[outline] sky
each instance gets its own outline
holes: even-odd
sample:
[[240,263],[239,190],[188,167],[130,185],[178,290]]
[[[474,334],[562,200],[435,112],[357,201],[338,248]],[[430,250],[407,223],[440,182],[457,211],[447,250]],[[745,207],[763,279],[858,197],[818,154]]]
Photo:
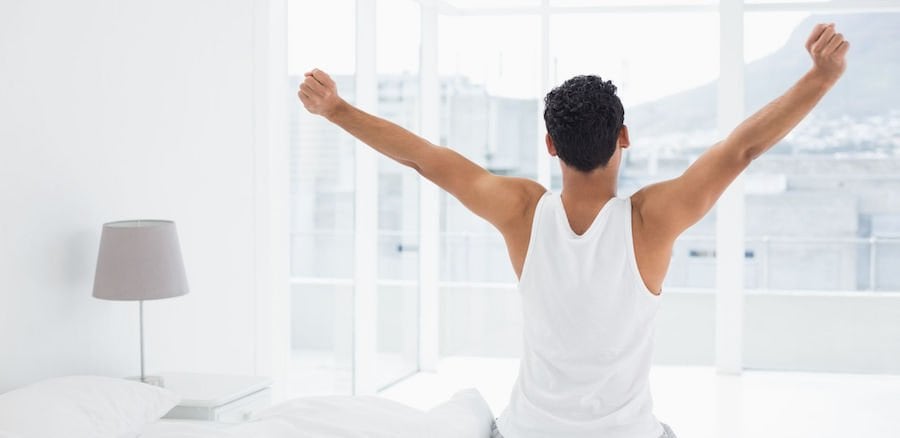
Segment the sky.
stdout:
[[[718,75],[719,35],[717,14],[712,12],[659,14],[561,14],[552,16],[550,26],[551,53],[550,82],[555,85],[576,74],[596,74],[615,83],[627,107],[692,88],[715,79]],[[518,98],[535,98],[546,93],[540,87],[540,19],[536,16],[440,16],[438,57],[440,75],[460,74],[486,86],[491,94]],[[332,0],[324,2],[288,0],[289,74],[300,74],[314,67],[336,74],[353,74],[355,61],[355,0]],[[420,32],[419,5],[414,0],[378,0],[376,8],[376,60],[378,74],[418,72]],[[783,46],[793,30],[809,14],[794,12],[767,12],[745,14],[745,59],[749,62],[767,55]],[[489,0],[503,4],[515,4],[517,0]],[[576,4],[585,0],[556,0]],[[472,0],[451,0],[461,5]],[[798,57],[804,53],[801,46]]]

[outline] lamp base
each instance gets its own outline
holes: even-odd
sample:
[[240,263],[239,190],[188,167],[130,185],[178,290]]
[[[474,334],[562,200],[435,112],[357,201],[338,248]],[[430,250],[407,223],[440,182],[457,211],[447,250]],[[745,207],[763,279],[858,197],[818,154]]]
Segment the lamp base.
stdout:
[[144,383],[150,385],[160,387],[165,387],[164,382],[164,378],[161,376],[144,375],[143,381],[140,376],[130,376],[125,378],[128,380],[132,380]]

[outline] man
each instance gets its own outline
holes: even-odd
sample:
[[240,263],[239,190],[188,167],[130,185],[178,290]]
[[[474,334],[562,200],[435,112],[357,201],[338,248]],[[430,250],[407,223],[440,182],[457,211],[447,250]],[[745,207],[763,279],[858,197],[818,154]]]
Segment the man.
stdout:
[[524,349],[519,375],[507,407],[494,424],[494,437],[514,438],[563,437],[646,438],[675,437],[671,429],[654,418],[648,382],[654,317],[675,239],[709,211],[729,184],[756,158],[776,144],[804,118],[844,73],[849,44],[831,23],[816,25],[805,45],[814,65],[794,86],[739,125],[733,132],[706,151],[679,177],[644,187],[628,198],[617,198],[617,178],[623,151],[630,143],[622,106],[613,84],[596,76],[576,76],[550,92],[545,98],[546,146],[549,154],[560,158],[564,189],[558,194],[552,194],[534,180],[494,175],[452,150],[435,145],[394,124],[361,111],[341,99],[331,78],[319,69],[308,72],[297,94],[307,110],[327,118],[376,150],[413,169],[459,199],[471,211],[494,225],[503,235],[516,276],[524,313]]

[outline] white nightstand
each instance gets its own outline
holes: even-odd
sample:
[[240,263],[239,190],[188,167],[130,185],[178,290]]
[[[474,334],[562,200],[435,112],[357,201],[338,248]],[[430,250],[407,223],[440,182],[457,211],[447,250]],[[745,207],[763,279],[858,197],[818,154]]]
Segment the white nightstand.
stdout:
[[164,387],[180,395],[182,399],[178,405],[166,414],[164,418],[202,420],[233,423],[247,420],[257,411],[268,406],[271,402],[271,379],[263,377],[219,375],[188,373],[169,373],[161,375],[164,379]]

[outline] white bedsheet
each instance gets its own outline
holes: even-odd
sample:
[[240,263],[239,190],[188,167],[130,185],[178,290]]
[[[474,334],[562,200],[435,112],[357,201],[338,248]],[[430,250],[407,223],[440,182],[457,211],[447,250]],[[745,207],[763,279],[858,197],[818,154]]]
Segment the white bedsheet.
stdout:
[[177,420],[162,419],[151,424],[145,428],[140,436],[142,438],[147,437],[186,438],[227,437],[232,435],[229,429],[233,429],[233,425],[205,421]]
[[208,438],[213,437],[236,438],[389,438],[489,438],[493,416],[487,404],[476,390],[468,389],[457,393],[448,401],[426,412],[380,397],[354,397],[334,396],[301,398],[282,403],[260,412],[255,420],[238,425],[228,426],[212,423],[161,421],[149,426],[139,438]]

